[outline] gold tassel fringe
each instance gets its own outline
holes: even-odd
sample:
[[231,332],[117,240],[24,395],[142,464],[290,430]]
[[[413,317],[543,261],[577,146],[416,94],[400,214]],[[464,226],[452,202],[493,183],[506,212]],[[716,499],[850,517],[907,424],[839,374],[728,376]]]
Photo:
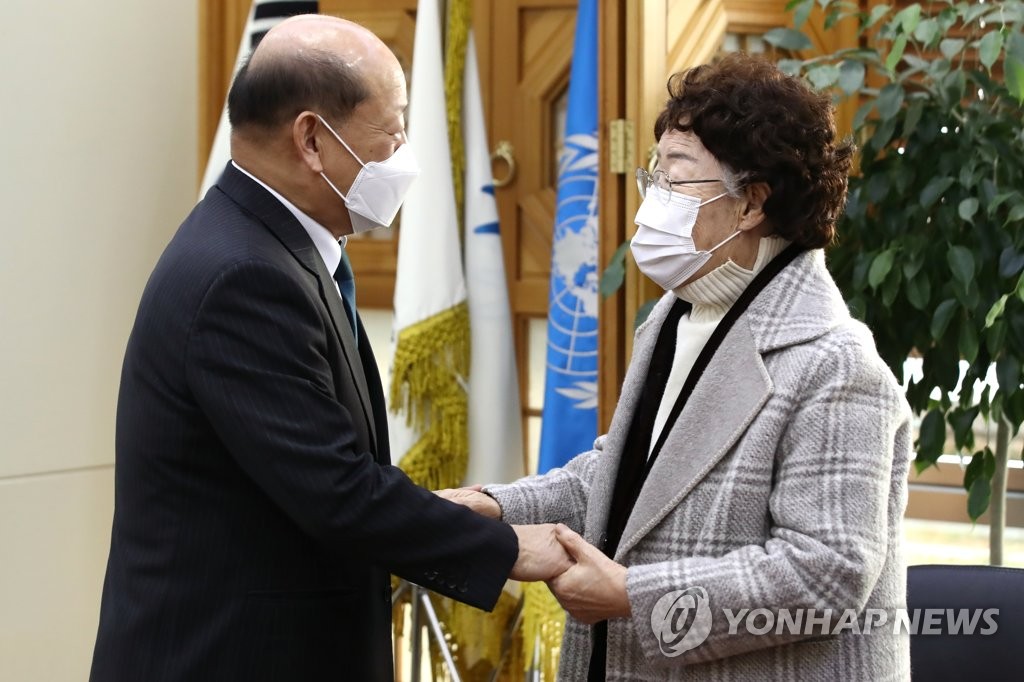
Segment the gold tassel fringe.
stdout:
[[462,126],[462,108],[466,54],[471,16],[470,0],[448,0],[448,10],[444,68],[447,117],[452,174],[456,204],[456,212],[460,225],[459,235],[462,236],[462,223],[464,212],[464,195],[465,153]]
[[556,679],[558,670],[560,651],[565,622],[565,612],[545,583],[524,583],[524,605],[522,630],[525,670],[531,670],[536,657],[543,681],[550,682]]
[[399,331],[396,345],[390,394],[391,410],[399,414],[405,413],[407,423],[418,434],[418,439],[398,464],[416,483],[429,489],[457,487],[465,475],[468,459],[467,395],[462,383],[468,375],[470,335],[467,304],[463,301],[455,306]]

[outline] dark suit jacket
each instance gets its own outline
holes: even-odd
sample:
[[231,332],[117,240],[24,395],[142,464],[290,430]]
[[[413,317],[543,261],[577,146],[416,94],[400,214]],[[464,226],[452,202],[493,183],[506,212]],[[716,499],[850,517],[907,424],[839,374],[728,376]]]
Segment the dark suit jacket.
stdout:
[[279,201],[229,164],[220,180],[185,220],[159,261],[145,289],[124,359],[117,413],[115,509],[111,544],[91,677],[94,682],[180,680],[391,680],[390,572],[480,608],[492,609],[518,553],[513,529],[442,500],[412,483],[390,460],[382,388],[368,339],[361,333],[357,351],[336,286],[304,229]]

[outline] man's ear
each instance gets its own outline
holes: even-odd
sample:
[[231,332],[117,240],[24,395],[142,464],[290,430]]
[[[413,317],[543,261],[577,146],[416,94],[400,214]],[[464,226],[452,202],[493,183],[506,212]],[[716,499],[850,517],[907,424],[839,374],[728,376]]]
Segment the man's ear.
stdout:
[[303,111],[294,120],[292,126],[292,140],[297,153],[306,165],[315,173],[323,172],[323,165],[320,157],[321,149],[320,141],[317,137],[317,133],[320,128],[319,121],[315,114],[309,111]]
[[738,230],[750,230],[765,222],[767,218],[764,212],[764,205],[771,194],[771,190],[766,182],[756,182],[746,187],[744,191],[746,201],[739,221]]

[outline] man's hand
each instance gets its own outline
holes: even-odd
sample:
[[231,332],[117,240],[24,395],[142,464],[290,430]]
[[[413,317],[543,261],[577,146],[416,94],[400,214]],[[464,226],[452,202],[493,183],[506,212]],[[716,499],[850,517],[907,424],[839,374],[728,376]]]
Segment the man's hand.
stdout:
[[511,579],[522,581],[546,581],[566,571],[572,564],[570,557],[556,538],[554,524],[544,524],[540,525],[512,525],[519,542],[519,555],[510,575]]
[[478,513],[489,518],[497,520],[501,520],[501,509],[495,499],[485,493],[481,492],[483,486],[476,485],[467,487],[434,491],[436,495],[452,502],[465,506]]
[[630,617],[631,609],[626,589],[626,568],[609,558],[602,552],[588,543],[579,535],[563,524],[557,524],[555,536],[575,562],[567,571],[548,581],[548,585],[561,605],[576,619],[587,625],[612,618]]

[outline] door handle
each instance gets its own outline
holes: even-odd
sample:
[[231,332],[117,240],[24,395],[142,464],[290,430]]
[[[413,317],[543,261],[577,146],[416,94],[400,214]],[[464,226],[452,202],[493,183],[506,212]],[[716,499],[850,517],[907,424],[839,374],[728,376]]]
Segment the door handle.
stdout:
[[506,140],[500,140],[490,158],[492,163],[498,161],[503,161],[507,168],[506,177],[499,179],[495,177],[492,181],[494,187],[498,188],[506,186],[512,182],[516,173],[516,163],[514,157],[514,150],[512,144]]

